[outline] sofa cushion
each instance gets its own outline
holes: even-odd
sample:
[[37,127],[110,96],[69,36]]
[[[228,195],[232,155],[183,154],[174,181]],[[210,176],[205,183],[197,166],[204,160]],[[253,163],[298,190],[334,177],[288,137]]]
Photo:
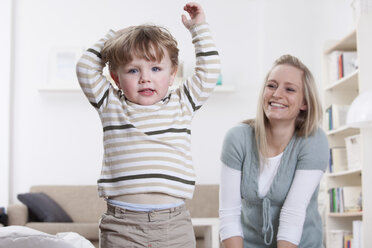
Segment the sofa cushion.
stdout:
[[36,217],[38,221],[45,222],[72,222],[71,217],[62,209],[63,208],[47,195],[44,193],[27,193],[23,194],[18,194],[18,199],[27,206],[30,212]]
[[87,222],[92,222],[97,223],[106,209],[106,201],[98,196],[97,185],[38,185],[30,187],[30,193],[35,193],[42,192],[46,194],[61,206],[62,206],[65,212],[72,218],[73,222],[78,222],[82,223]]
[[72,232],[77,233],[82,236],[91,241],[98,240],[99,236],[99,223],[75,223],[77,222],[69,223],[48,223],[34,222],[30,222],[26,224],[27,227],[41,231],[50,234],[54,235],[58,233],[65,232]]

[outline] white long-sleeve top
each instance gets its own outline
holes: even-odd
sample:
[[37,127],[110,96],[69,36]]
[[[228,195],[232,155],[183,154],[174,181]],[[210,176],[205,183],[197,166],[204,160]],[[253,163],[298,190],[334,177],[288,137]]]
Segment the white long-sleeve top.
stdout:
[[[285,201],[280,214],[278,233],[277,240],[284,240],[292,243],[296,245],[300,243],[304,221],[306,213],[306,209],[311,198],[323,175],[323,171],[319,170],[297,170],[290,190]],[[222,163],[220,191],[220,234],[221,240],[236,236],[244,237],[241,224],[241,196],[240,192],[241,176],[241,171],[233,169]],[[259,187],[258,191],[260,197],[264,197],[267,193],[277,172],[281,155],[267,159],[269,164],[261,165],[259,180]]]

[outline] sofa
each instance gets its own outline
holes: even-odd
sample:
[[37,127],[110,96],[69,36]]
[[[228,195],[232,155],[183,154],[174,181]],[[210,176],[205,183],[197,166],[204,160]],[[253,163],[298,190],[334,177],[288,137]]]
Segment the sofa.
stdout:
[[[45,222],[35,221],[27,206],[22,203],[17,203],[9,205],[7,210],[8,216],[8,225],[15,225],[24,226],[53,235],[62,232],[74,232],[79,234],[89,240],[96,247],[98,247],[99,231],[99,219],[106,209],[106,202],[102,199],[98,197],[97,186],[89,185],[42,185],[31,187],[29,193],[43,193],[49,197],[62,208],[67,215],[71,218],[72,222]],[[207,218],[215,220],[218,218],[218,203],[219,205],[218,195],[219,185],[196,185],[193,200],[187,200],[186,204],[190,212],[192,218]],[[208,237],[208,226],[200,226],[194,226],[195,235],[197,242],[197,247],[207,247],[206,244],[210,244],[209,240],[204,240]]]

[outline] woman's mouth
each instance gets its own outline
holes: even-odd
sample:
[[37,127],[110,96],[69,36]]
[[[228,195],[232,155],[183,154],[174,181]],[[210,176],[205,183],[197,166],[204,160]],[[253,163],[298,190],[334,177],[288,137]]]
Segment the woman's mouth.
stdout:
[[285,105],[280,103],[274,102],[269,102],[269,105],[273,107],[284,108],[288,106]]

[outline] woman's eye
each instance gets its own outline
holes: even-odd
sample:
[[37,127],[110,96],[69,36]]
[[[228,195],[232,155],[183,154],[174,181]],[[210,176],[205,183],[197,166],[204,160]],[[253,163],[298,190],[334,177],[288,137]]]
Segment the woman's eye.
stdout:
[[291,88],[287,88],[287,91],[291,92],[295,92],[295,89]]
[[156,72],[160,71],[160,68],[158,67],[154,67],[153,66],[152,71]]
[[266,87],[271,88],[275,88],[276,86],[276,85],[272,83],[268,83],[267,82]]

